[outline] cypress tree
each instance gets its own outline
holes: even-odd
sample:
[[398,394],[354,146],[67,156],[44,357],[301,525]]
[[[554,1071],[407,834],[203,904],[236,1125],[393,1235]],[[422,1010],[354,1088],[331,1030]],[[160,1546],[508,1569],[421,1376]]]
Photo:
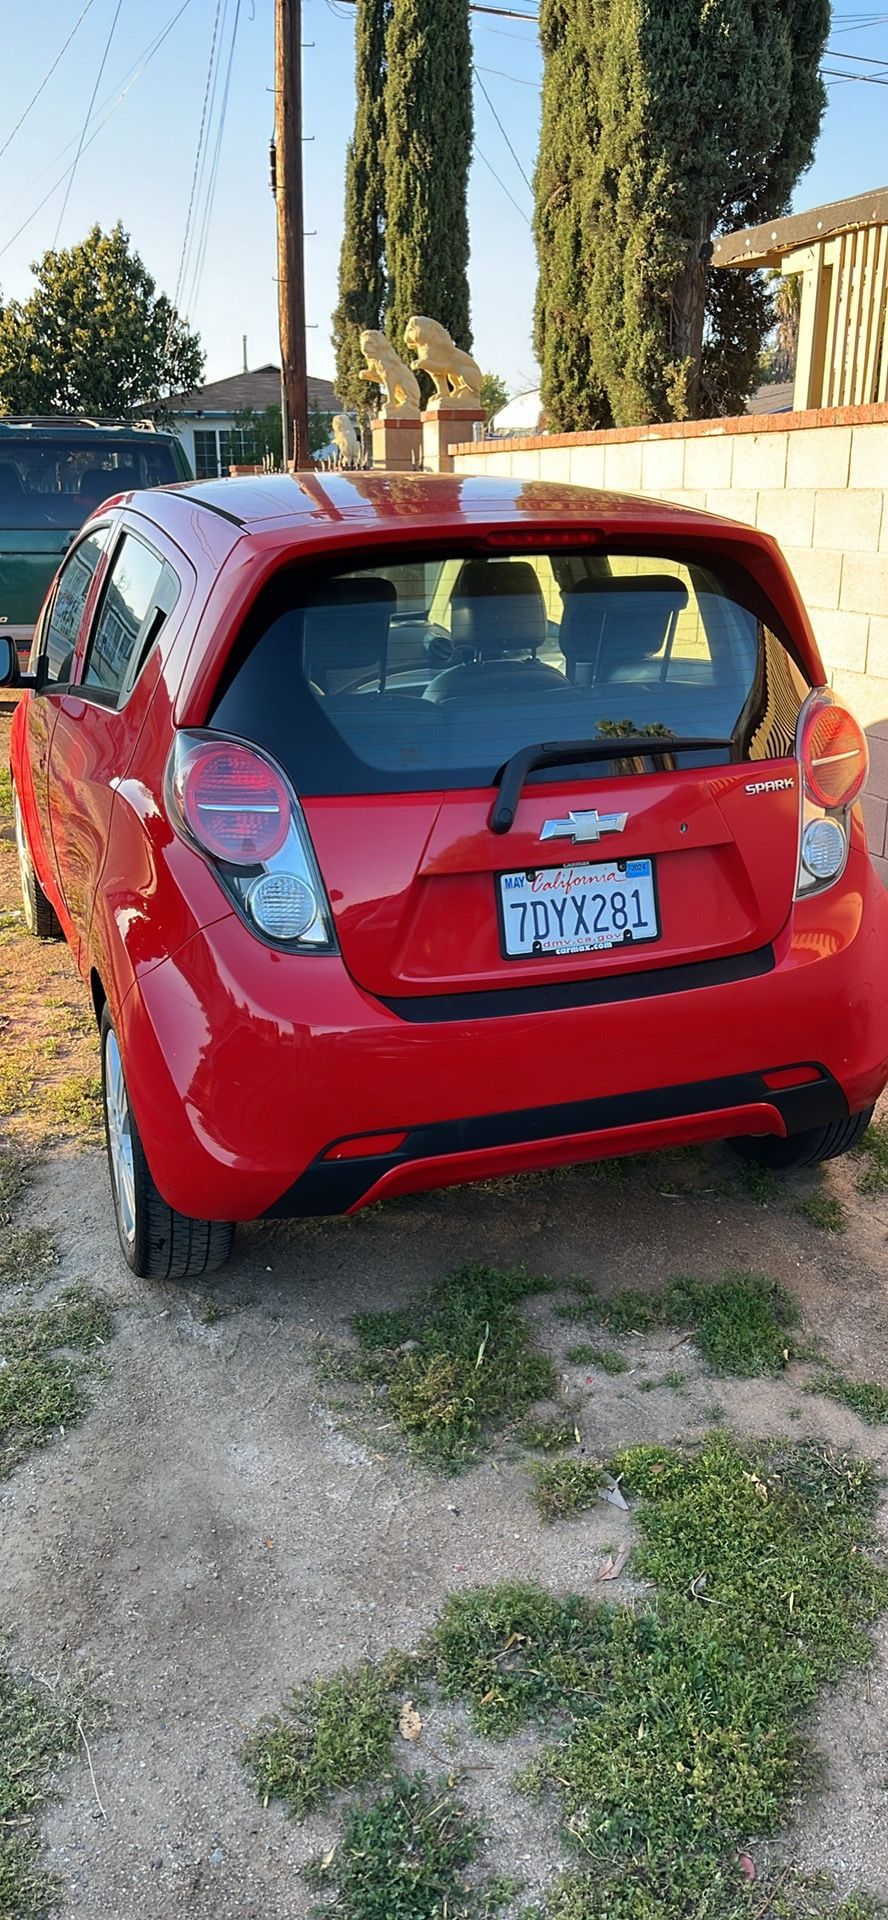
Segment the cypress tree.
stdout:
[[590,175],[599,147],[598,80],[608,8],[601,0],[541,0],[540,29],[544,60],[541,137],[535,180],[535,232],[539,269],[533,341],[541,370],[542,397],[550,428],[564,432],[611,424],[609,401],[595,369],[587,311],[591,235]]
[[587,413],[595,420],[603,387],[615,420],[622,424],[741,411],[753,382],[769,311],[766,291],[756,278],[709,268],[712,233],[778,216],[786,210],[793,187],[812,157],[826,98],[818,69],[829,23],[829,0],[639,0],[605,0],[607,23],[595,40],[601,57],[595,77],[595,137],[586,150],[583,182],[575,196],[582,236],[577,272],[581,312],[589,334],[590,386]]
[[385,153],[385,47],[391,0],[356,0],[356,108],[354,133],[347,152],[345,184],[345,216],[339,268],[339,299],[333,318],[333,341],[336,353],[336,390],[343,402],[361,412],[368,405],[368,385],[358,377],[365,364],[359,345],[359,330],[383,326],[386,290],[384,265]]
[[459,347],[471,348],[469,304],[467,186],[473,135],[472,96],[472,54],[467,0],[392,0],[386,55],[385,235],[388,294],[386,331],[401,351],[405,325],[411,314],[428,314],[445,326]]

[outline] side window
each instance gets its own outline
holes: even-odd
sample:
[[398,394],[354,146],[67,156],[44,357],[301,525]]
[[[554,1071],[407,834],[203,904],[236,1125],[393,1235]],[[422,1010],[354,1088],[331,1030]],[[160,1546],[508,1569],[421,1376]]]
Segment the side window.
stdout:
[[136,535],[126,531],[118,546],[107,575],[87,653],[81,685],[99,690],[114,704],[129,691],[178,595],[179,583],[171,567]]
[[63,565],[45,629],[41,649],[47,660],[47,684],[68,684],[82,618],[88,595],[99,561],[107,543],[110,528],[102,527],[80,542]]

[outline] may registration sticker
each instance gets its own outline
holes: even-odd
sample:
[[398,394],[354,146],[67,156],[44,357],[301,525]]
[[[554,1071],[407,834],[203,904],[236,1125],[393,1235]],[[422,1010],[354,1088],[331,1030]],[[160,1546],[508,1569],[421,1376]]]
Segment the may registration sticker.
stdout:
[[540,955],[568,955],[655,940],[660,934],[652,859],[642,859],[575,864],[498,875],[499,904],[503,951],[508,958]]

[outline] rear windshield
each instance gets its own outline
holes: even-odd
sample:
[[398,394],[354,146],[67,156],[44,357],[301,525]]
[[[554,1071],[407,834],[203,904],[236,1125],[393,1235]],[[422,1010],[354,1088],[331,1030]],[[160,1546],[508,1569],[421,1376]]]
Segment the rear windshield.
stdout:
[[[215,728],[254,740],[276,756],[305,795],[490,786],[510,756],[528,745],[638,736],[674,739],[677,766],[789,755],[807,682],[776,633],[747,576],[645,555],[607,555],[586,554],[447,557],[307,576],[304,569],[282,577],[254,614],[232,654],[210,719]],[[626,763],[615,747],[614,760],[590,764],[585,777],[605,778]],[[641,773],[656,764],[636,751],[631,764]],[[681,751],[682,740],[725,743]],[[564,779],[564,769],[535,777]]]
[[41,436],[32,439],[0,434],[0,527],[77,527],[109,494],[172,483],[181,478],[170,441],[144,433],[127,438],[97,435],[91,439]]

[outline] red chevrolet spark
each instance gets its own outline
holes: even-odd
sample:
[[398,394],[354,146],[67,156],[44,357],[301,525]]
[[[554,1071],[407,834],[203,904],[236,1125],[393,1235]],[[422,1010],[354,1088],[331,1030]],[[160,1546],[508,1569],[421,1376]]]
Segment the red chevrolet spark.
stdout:
[[[27,925],[40,937],[63,933],[74,951],[100,1026],[108,1157],[125,1259],[142,1276],[196,1276],[225,1260],[237,1220],[353,1211],[383,1197],[504,1173],[720,1137],[772,1168],[808,1165],[853,1145],[888,1079],[888,899],[868,859],[859,801],[868,768],[865,736],[830,692],[799,594],[774,542],[758,531],[660,503],[519,481],[362,475],[241,479],[124,496],[94,514],[63,563],[38,624],[11,740],[15,816]],[[12,647],[2,673],[16,684]]]

